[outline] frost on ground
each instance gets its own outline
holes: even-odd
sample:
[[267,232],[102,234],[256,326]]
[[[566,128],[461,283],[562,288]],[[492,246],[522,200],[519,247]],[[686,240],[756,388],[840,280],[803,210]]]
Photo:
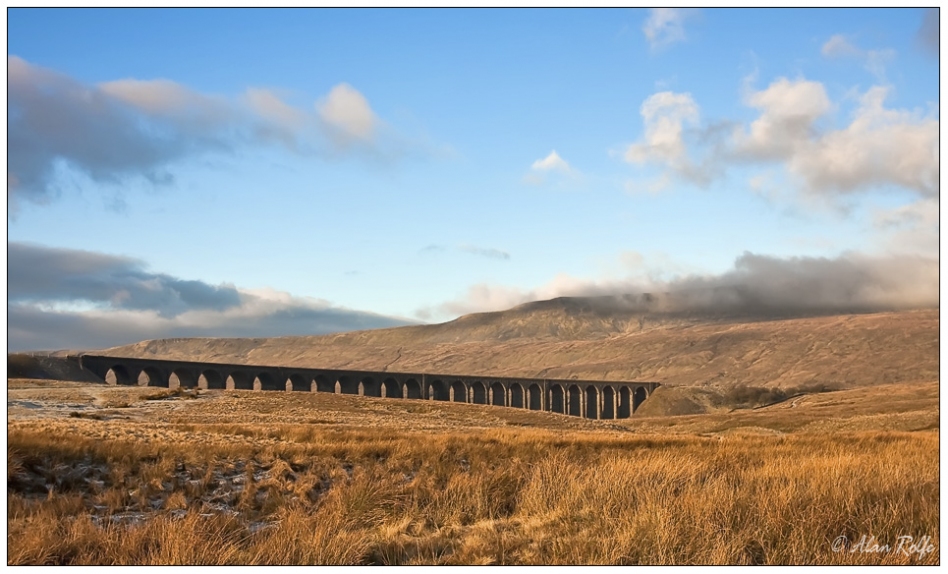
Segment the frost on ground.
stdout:
[[762,408],[720,414],[638,417],[616,421],[597,421],[514,408],[304,392],[190,391],[96,385],[32,385],[12,380],[8,390],[8,557],[10,564],[845,564],[938,564],[938,551],[924,556],[834,553],[829,544],[842,533],[854,540],[867,531],[881,540],[909,531],[939,539],[938,444],[938,383],[893,385],[822,393]]

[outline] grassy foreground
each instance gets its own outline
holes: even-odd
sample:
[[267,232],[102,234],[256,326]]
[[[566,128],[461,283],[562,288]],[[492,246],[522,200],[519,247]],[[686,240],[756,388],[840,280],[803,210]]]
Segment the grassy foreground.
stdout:
[[[633,429],[539,413],[536,424],[480,423],[492,413],[513,409],[329,396],[305,398],[322,403],[321,417],[293,422],[242,417],[233,404],[260,414],[276,402],[297,400],[279,393],[220,393],[195,399],[131,396],[92,417],[52,415],[12,421],[8,426],[8,562],[21,564],[939,564],[938,430],[903,432],[880,430],[822,433],[644,434]],[[363,425],[333,422],[333,415],[354,405],[413,410],[419,423],[398,424],[403,410]],[[899,542],[899,536],[931,537],[921,552]],[[436,432],[431,425],[450,416],[467,417],[469,428],[446,424]],[[223,404],[231,416],[211,415]]]

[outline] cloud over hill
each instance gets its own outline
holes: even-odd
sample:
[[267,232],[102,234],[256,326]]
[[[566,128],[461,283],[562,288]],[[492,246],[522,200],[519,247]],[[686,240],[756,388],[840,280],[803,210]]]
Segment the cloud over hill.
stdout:
[[690,275],[666,281],[655,281],[641,278],[613,281],[586,281],[563,275],[532,291],[484,284],[473,285],[464,296],[418,312],[421,317],[501,310],[532,301],[554,298],[651,294],[649,298],[637,297],[616,299],[652,312],[714,312],[794,314],[838,312],[869,312],[934,307],[939,303],[939,268],[937,259],[923,256],[870,256],[854,253],[835,258],[803,257],[780,258],[746,252],[736,259],[731,269],[719,275]]

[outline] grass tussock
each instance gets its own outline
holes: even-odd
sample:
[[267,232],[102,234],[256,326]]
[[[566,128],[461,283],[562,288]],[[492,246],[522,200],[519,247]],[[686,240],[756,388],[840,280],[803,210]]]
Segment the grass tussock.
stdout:
[[[176,428],[202,442],[165,439],[143,440],[149,430],[104,439],[49,430],[56,422],[43,429],[14,424],[8,431],[8,562],[14,564],[935,564],[939,563],[938,431],[707,437],[503,428],[435,433],[307,425],[197,424]],[[893,545],[900,535],[931,536],[936,549],[922,556],[893,552],[833,551],[833,541],[842,536],[855,543],[863,534]]]
[[724,400],[729,404],[739,407],[754,407],[768,405],[780,402],[792,397],[804,394],[832,392],[840,389],[838,385],[823,383],[814,383],[784,388],[750,386],[743,384],[735,385],[727,390],[724,394]]

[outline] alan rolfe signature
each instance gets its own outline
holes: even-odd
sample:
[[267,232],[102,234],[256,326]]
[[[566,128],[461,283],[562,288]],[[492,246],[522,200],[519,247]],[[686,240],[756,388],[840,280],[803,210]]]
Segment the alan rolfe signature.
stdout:
[[896,538],[895,544],[881,544],[874,535],[863,535],[857,541],[851,542],[845,535],[841,535],[832,541],[832,552],[867,553],[895,553],[907,556],[917,555],[919,560],[935,551],[935,547],[930,536],[915,537],[908,535],[902,535]]

